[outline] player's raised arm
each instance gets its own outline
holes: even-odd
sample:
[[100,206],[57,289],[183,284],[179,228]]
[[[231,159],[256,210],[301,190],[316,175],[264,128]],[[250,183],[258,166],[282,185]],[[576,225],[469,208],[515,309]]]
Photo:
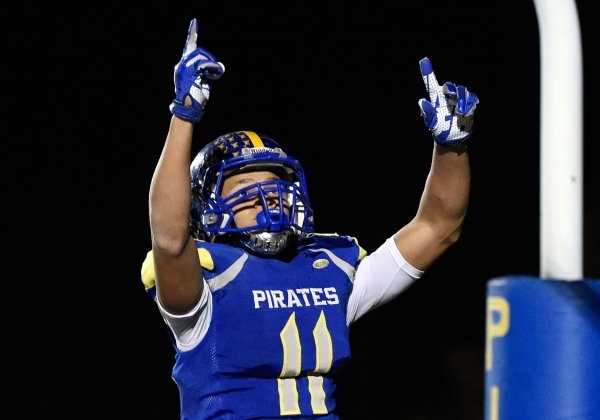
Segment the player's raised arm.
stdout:
[[173,116],[165,144],[151,183],[149,201],[150,221],[157,290],[157,296],[165,309],[174,314],[187,312],[199,301],[203,288],[202,274],[195,243],[189,232],[189,217],[191,201],[190,177],[191,145],[194,124],[200,120],[211,89],[212,82],[223,74],[224,68],[210,53],[196,45],[197,35],[197,23],[195,19],[190,23],[188,36],[181,59],[175,68],[175,89],[176,97],[170,107]]
[[472,132],[474,111],[479,100],[475,94],[470,92],[463,86],[455,86],[451,81],[439,86],[428,58],[424,58],[420,63],[421,71],[430,100],[420,99],[419,104],[425,123],[432,133],[435,142],[432,165],[416,217],[395,235],[395,241],[401,253],[410,264],[419,269],[424,270],[432,263],[451,245],[458,239],[467,209],[470,184],[470,172],[466,142]]

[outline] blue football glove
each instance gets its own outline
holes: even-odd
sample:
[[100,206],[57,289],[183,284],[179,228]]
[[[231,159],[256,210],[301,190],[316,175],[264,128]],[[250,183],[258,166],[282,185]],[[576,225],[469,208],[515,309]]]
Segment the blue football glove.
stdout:
[[453,83],[449,82],[440,87],[435,76],[431,63],[427,57],[419,61],[421,73],[431,101],[420,99],[418,103],[426,125],[432,133],[435,142],[443,146],[452,147],[459,147],[464,144],[472,133],[474,112],[479,100],[476,94],[470,92],[463,86],[456,87]]
[[171,113],[187,121],[196,122],[200,121],[205,105],[209,98],[212,83],[221,77],[225,70],[224,65],[216,61],[215,57],[203,48],[197,47],[196,42],[198,35],[196,18],[190,22],[187,39],[181,60],[175,67],[174,78],[176,98],[170,106]]

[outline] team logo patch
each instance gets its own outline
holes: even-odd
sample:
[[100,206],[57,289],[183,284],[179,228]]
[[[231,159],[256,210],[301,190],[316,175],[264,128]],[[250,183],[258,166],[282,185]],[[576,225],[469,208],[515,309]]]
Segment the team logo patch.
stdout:
[[321,269],[326,267],[329,265],[329,261],[326,259],[319,259],[313,262],[313,267],[317,269]]

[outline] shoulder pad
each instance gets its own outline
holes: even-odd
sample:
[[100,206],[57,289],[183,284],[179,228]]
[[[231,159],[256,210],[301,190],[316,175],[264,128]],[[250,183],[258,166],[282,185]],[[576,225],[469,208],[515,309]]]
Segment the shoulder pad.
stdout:
[[356,245],[357,245],[359,249],[359,253],[358,260],[360,261],[367,256],[367,251],[359,245],[357,240],[355,237],[351,237],[354,241]]
[[359,250],[358,261],[360,261],[365,257],[367,256],[367,251],[360,246],[356,238],[355,237],[345,236],[341,236],[336,233],[315,233],[314,236],[331,237],[337,237],[342,238],[353,241],[356,246],[357,246]]
[[[155,286],[155,273],[154,266],[153,255],[152,251],[149,251],[142,265],[141,272],[141,278],[146,290],[148,290]],[[197,249],[201,267],[207,270],[214,270],[214,263],[211,255],[207,249],[203,248],[199,248]]]

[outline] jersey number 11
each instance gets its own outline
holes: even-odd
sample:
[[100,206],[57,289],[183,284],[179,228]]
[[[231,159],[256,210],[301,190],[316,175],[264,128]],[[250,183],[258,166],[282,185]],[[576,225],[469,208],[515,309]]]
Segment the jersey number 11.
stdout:
[[[300,374],[302,350],[298,328],[296,324],[295,312],[293,312],[281,332],[280,336],[283,348],[283,366],[280,376],[277,380],[281,415],[290,415],[301,414],[298,399],[297,382],[295,378]],[[323,374],[327,373],[331,368],[333,357],[333,347],[331,337],[327,328],[324,312],[322,310],[313,332],[316,351],[316,365],[314,370],[308,374],[308,384],[311,397],[311,406],[314,414],[328,414],[325,402],[326,395],[323,386]]]

